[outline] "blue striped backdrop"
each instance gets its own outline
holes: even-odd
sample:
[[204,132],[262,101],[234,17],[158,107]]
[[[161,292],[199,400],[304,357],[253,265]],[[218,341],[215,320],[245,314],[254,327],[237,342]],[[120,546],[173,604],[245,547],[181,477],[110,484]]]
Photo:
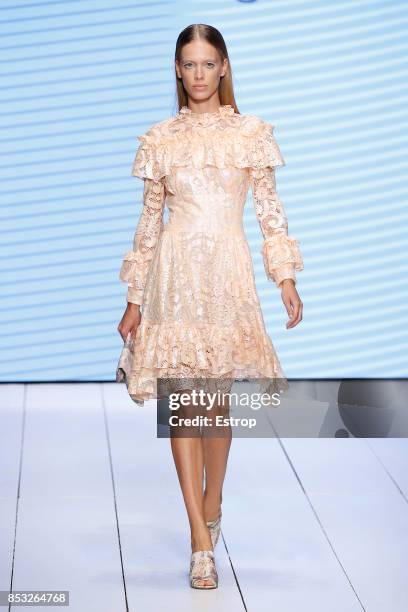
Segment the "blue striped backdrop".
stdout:
[[125,306],[126,287],[117,279],[123,254],[130,248],[141,207],[142,181],[129,175],[139,134],[176,111],[173,60],[175,41],[180,30],[194,21],[212,24],[221,30],[229,47],[239,111],[258,115],[272,123],[287,166],[277,169],[277,187],[288,214],[290,235],[299,239],[305,266],[296,285],[304,303],[304,321],[292,331],[285,328],[287,316],[278,291],[265,276],[260,253],[261,237],[250,194],[244,218],[254,259],[257,285],[268,330],[288,377],[394,377],[407,375],[408,330],[407,196],[407,46],[408,6],[406,2],[255,1],[241,2],[235,0],[132,2],[107,0],[37,2],[11,0],[1,5],[1,246],[1,381],[112,380],[122,343],[117,327]]

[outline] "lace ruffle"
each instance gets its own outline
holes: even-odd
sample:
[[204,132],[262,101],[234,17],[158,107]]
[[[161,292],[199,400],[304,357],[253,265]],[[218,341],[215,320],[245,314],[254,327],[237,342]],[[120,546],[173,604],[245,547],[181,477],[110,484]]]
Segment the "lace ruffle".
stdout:
[[[213,379],[217,383],[221,384],[222,379],[260,378],[262,388],[265,392],[272,393],[286,390],[289,386],[283,372],[271,341],[256,325],[222,326],[209,324],[195,325],[168,323],[159,324],[143,323],[143,319],[137,330],[134,340],[137,349],[134,353],[128,385],[128,393],[136,403],[149,399],[157,399],[157,378],[183,379],[181,389],[188,379]],[[160,389],[171,392],[174,390],[174,383],[170,380],[167,387],[163,382]],[[207,387],[213,387],[210,380]]]
[[146,258],[140,251],[128,251],[124,256],[119,274],[119,279],[126,284],[131,290],[128,294],[132,296],[132,302],[142,304],[142,298],[148,270]]
[[264,266],[267,277],[275,282],[279,286],[280,282],[285,278],[293,278],[296,283],[295,270],[300,271],[304,269],[303,262],[298,240],[285,234],[281,234],[277,233],[272,237],[265,239],[262,246],[261,253],[263,257]]
[[212,129],[213,126],[192,125],[188,120],[173,119],[154,126],[145,134],[137,137],[141,142],[136,154],[132,169],[132,175],[142,178],[152,178],[156,181],[171,173],[171,169],[176,166],[198,168],[213,166],[220,168],[232,167],[241,168],[253,168],[253,176],[257,177],[262,168],[286,165],[273,134],[274,126],[255,116],[241,116],[237,114],[233,117],[224,117],[221,122],[222,129]]

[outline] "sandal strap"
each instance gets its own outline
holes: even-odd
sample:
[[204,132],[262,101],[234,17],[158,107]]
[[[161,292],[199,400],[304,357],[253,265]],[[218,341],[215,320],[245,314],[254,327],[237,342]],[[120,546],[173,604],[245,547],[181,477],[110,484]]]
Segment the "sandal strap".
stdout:
[[216,570],[213,551],[209,550],[207,551],[197,551],[192,553],[190,567],[190,576],[192,580],[210,580],[217,581],[217,572]]
[[221,521],[222,513],[221,511],[219,515],[216,519],[215,519],[212,521],[208,521],[206,522],[209,527],[215,526],[217,523]]

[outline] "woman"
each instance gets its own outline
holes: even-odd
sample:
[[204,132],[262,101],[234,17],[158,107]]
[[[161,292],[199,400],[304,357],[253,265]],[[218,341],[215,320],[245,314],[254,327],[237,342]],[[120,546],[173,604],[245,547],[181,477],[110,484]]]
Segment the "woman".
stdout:
[[[145,135],[138,137],[141,142],[134,161],[132,174],[144,180],[144,204],[135,235],[133,249],[125,254],[119,278],[128,284],[127,308],[117,329],[125,341],[130,332],[135,345],[127,391],[138,405],[148,399],[167,396],[155,386],[158,378],[164,381],[164,392],[194,389],[187,379],[199,377],[228,389],[237,378],[267,378],[270,390],[288,386],[272,343],[266,331],[255,285],[252,260],[242,224],[243,209],[250,185],[263,237],[262,255],[267,275],[282,290],[282,299],[290,319],[286,328],[292,328],[302,320],[302,303],[295,287],[295,270],[303,270],[303,264],[297,241],[289,236],[285,210],[276,193],[274,167],[285,164],[272,132],[274,127],[255,116],[239,114],[234,98],[231,69],[225,43],[219,31],[209,25],[193,24],[182,31],[177,40],[175,58],[179,113],[152,126]],[[221,436],[213,435],[190,429],[171,436],[171,446],[191,529],[190,585],[194,588],[215,588],[219,585],[213,552],[220,533],[222,492],[231,440],[230,429]],[[211,408],[213,414],[228,414],[228,403],[219,402]],[[192,402],[183,407],[182,415],[195,415]],[[168,224],[163,225],[164,202],[170,211]]]

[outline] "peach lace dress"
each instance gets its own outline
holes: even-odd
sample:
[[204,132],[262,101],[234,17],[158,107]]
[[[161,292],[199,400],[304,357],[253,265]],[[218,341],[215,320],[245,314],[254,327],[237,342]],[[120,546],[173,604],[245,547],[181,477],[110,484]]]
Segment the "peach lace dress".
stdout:
[[[286,213],[275,189],[275,167],[285,164],[273,134],[273,126],[254,115],[237,114],[230,105],[222,105],[216,112],[194,113],[185,105],[176,115],[154,125],[143,135],[133,163],[132,174],[144,180],[143,206],[134,237],[133,249],[125,253],[119,277],[128,286],[127,301],[141,305],[141,322],[133,338],[134,348],[127,391],[136,404],[143,405],[145,400],[159,398],[157,380],[194,379],[236,380],[259,378],[269,382],[261,388],[270,392],[287,389],[288,385],[271,340],[266,331],[255,282],[252,258],[243,225],[243,211],[250,186],[263,238],[262,253],[266,276],[278,286],[284,278],[296,279],[295,272],[304,269],[297,239],[289,236]],[[163,222],[164,204],[169,208],[168,222]]]

